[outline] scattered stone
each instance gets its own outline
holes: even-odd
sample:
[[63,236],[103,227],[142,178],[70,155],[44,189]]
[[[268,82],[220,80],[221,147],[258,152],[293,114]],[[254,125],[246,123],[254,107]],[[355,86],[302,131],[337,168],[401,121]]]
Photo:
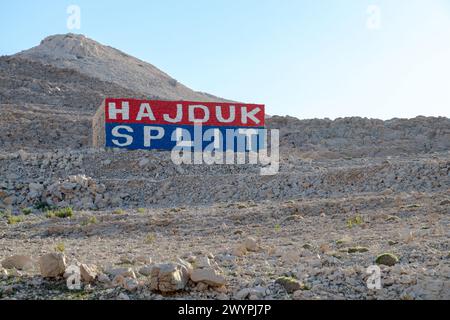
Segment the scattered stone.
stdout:
[[212,267],[210,259],[206,256],[203,256],[195,260],[194,265],[195,268],[197,269],[206,268],[210,268]]
[[94,265],[81,264],[80,266],[80,270],[81,280],[86,283],[90,283],[94,282],[98,274],[97,267]]
[[246,250],[253,252],[256,252],[260,250],[260,246],[259,246],[257,241],[255,238],[251,237],[247,237],[244,242],[243,244]]
[[250,294],[251,290],[250,288],[246,288],[242,289],[235,294],[235,298],[238,300],[243,300],[247,298]]
[[205,268],[203,269],[196,269],[192,271],[190,277],[193,282],[203,282],[211,286],[216,287],[222,286],[226,284],[226,279],[215,270],[211,268]]
[[237,257],[241,257],[245,255],[247,252],[247,250],[245,246],[243,245],[238,245],[231,250],[231,254]]
[[352,238],[351,237],[346,235],[342,238],[336,241],[336,244],[339,245],[343,245],[348,244],[352,242]]
[[140,263],[145,264],[147,265],[152,263],[152,259],[150,257],[144,256],[140,256],[136,257],[135,261]]
[[136,278],[136,276],[132,268],[111,268],[106,270],[105,269],[105,273],[113,277],[120,275],[124,277]]
[[67,266],[66,261],[65,255],[61,253],[50,253],[41,257],[38,262],[41,274],[44,278],[48,277],[49,278],[53,278],[61,276],[64,274]]
[[298,290],[294,292],[292,298],[294,300],[304,300],[304,292],[302,290]]
[[112,282],[112,286],[126,288],[126,284],[128,280],[132,279],[134,278],[131,278],[125,277],[121,275],[117,275],[113,278]]
[[12,268],[19,270],[29,270],[33,268],[34,262],[31,258],[31,257],[23,255],[15,255],[7,258],[2,261],[2,266],[7,269],[14,269]]
[[149,164],[150,160],[147,158],[142,158],[139,162],[138,164],[140,168],[144,167]]
[[207,284],[203,282],[199,282],[199,284],[198,282],[195,288],[198,291],[204,291],[208,289],[208,284]]
[[117,296],[117,300],[130,300],[130,298],[127,294],[123,293],[121,293]]
[[245,288],[240,290],[236,293],[234,297],[239,300],[243,300],[247,298],[251,300],[256,300],[251,298],[253,297],[257,299],[261,299],[266,296],[267,291],[266,288],[265,288],[258,286],[254,288]]
[[289,277],[279,277],[281,278],[277,278],[275,282],[276,283],[284,287],[285,290],[290,294],[294,292],[302,289],[302,284],[296,279]]
[[107,166],[111,164],[113,162],[109,159],[107,159],[101,162],[101,164],[105,166]]
[[106,274],[102,273],[98,275],[97,279],[100,283],[107,284],[111,284],[111,280]]
[[3,287],[2,292],[3,293],[7,295],[9,295],[13,294],[16,287],[17,286],[12,285],[8,285]]
[[170,263],[165,264],[160,264],[153,266],[150,276],[150,289],[154,291],[160,291],[166,293],[179,291],[184,289],[189,279],[189,271],[186,266],[178,264]]
[[9,275],[7,270],[2,268],[0,270],[0,277],[1,275],[4,280],[6,280],[7,279]]
[[139,274],[146,276],[150,276],[152,268],[154,267],[152,266],[144,266],[140,268],[138,272],[139,272]]
[[135,262],[135,261],[132,257],[128,256],[121,256],[120,259],[120,263],[123,264],[134,264]]
[[138,280],[131,278],[126,278],[124,282],[123,283],[123,288],[131,292],[136,291],[139,285],[139,284]]

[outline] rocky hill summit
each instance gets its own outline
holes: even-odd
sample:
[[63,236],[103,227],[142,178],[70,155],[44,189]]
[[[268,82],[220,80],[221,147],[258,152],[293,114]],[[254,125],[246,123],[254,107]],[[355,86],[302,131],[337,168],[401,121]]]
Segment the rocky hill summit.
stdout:
[[51,65],[60,68],[66,68],[75,70],[92,77],[108,82],[114,83],[124,88],[145,94],[150,98],[173,99],[171,100],[218,101],[223,99],[204,93],[193,91],[154,66],[111,47],[103,45],[85,36],[69,33],[71,34],[55,35],[46,38],[37,46],[19,53],[13,56]]

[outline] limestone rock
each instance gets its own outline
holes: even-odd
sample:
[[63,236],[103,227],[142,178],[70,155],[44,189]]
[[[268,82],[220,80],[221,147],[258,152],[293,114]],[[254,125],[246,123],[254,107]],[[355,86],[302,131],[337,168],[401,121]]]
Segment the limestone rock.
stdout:
[[105,270],[105,273],[113,277],[120,275],[124,277],[136,278],[135,272],[134,272],[132,268],[112,268]]
[[107,284],[111,284],[111,280],[106,274],[102,273],[98,275],[97,279],[100,283]]
[[127,294],[123,293],[121,293],[117,296],[117,300],[130,300],[130,298]]
[[86,283],[90,283],[94,281],[95,281],[96,278],[98,273],[97,271],[97,267],[94,265],[81,264],[80,266],[80,270],[81,280]]
[[142,158],[139,162],[138,164],[140,168],[144,167],[150,162],[148,158]]
[[144,266],[140,268],[138,272],[140,272],[138,273],[145,276],[149,276],[151,273],[153,267],[151,266]]
[[173,292],[178,291],[184,289],[189,279],[189,271],[186,266],[178,264],[170,263],[165,264],[160,264],[153,266],[150,276],[150,289],[155,291],[168,292]]
[[2,266],[7,269],[12,269],[14,268],[18,270],[29,270],[33,268],[34,263],[31,257],[23,255],[15,255],[7,258],[2,261]]
[[139,286],[139,284],[138,280],[131,278],[126,278],[123,284],[123,288],[126,290],[131,292],[136,291]]
[[206,268],[202,269],[194,269],[191,273],[190,277],[193,282],[203,282],[211,286],[218,287],[222,286],[226,284],[226,279],[220,274],[215,270],[212,268]]
[[237,257],[241,257],[245,255],[247,252],[247,250],[245,246],[243,245],[238,245],[231,250],[231,254],[232,254]]
[[253,252],[256,252],[260,250],[260,247],[256,239],[252,237],[247,237],[244,242],[243,244],[246,250]]
[[66,269],[66,259],[64,254],[60,253],[50,253],[43,256],[39,259],[39,263],[40,271],[42,276],[51,278],[58,277],[63,275]]

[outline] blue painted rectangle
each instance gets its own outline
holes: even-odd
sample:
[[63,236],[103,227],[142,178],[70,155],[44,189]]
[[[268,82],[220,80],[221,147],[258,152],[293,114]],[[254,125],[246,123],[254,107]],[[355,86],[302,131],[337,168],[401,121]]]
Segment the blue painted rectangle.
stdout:
[[[155,125],[128,123],[105,123],[106,143],[106,147],[123,148],[134,150],[139,149],[173,150],[176,145],[176,141],[173,141],[175,129],[179,128],[183,130],[184,137],[193,142],[193,147],[183,149],[194,151],[203,151],[208,147],[210,152],[215,139],[214,134],[218,135],[218,144],[213,148],[217,151],[232,151],[236,152],[251,151],[258,151],[264,148],[264,138],[267,130],[263,127],[252,128],[246,127],[223,127],[201,126],[201,129],[191,125]],[[156,136],[163,131],[163,135],[159,138],[150,140],[150,145],[145,145],[145,141],[144,136],[147,131],[147,136]],[[246,135],[247,130],[253,130],[251,135],[250,142]],[[202,134],[196,134],[198,139],[194,139],[194,131]],[[210,139],[201,139],[206,135]],[[198,136],[201,136],[199,140]]]

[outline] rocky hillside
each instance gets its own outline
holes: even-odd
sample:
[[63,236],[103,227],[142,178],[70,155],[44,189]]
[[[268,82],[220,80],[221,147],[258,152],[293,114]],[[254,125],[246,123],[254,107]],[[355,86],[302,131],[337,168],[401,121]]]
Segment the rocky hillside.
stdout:
[[[267,120],[267,127],[280,129],[280,172],[272,176],[261,176],[258,165],[175,165],[167,152],[94,149],[90,147],[92,115],[105,97],[123,97],[204,100],[219,99],[186,88],[153,66],[82,36],[69,34],[47,37],[39,46],[13,56],[0,58],[0,299],[329,299],[450,299],[450,119],[426,117],[385,121],[361,118],[299,120],[295,118],[274,116]],[[367,287],[367,266],[380,266],[382,289],[374,290]],[[65,281],[72,266],[80,269],[81,290],[69,291]]]

